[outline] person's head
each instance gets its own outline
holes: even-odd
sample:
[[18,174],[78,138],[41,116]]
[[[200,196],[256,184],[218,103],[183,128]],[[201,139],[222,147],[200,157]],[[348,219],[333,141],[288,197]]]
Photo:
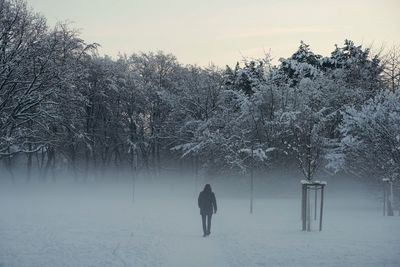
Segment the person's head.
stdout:
[[209,192],[211,192],[212,191],[211,186],[210,184],[206,184],[204,188],[204,191]]

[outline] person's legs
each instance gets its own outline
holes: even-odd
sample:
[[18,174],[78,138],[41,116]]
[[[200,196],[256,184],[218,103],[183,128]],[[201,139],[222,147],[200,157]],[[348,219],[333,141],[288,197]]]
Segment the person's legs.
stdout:
[[211,228],[211,224],[212,214],[208,214],[210,215],[207,215],[207,234],[208,236],[211,232],[210,233]]
[[201,214],[202,220],[202,224],[204,237],[207,233],[206,226],[206,216],[205,214]]

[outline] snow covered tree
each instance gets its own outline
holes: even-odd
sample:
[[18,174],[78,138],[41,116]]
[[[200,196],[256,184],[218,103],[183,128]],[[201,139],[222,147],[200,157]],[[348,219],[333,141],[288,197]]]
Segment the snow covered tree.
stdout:
[[308,45],[301,41],[300,45],[297,51],[289,58],[285,59],[281,58],[280,60],[280,64],[278,68],[278,74],[281,75],[276,75],[275,80],[282,84],[287,84],[292,87],[297,86],[301,79],[306,78],[312,79],[320,75],[320,60],[322,56],[313,53]]
[[171,93],[177,93],[177,81],[179,81],[178,75],[180,67],[175,56],[171,54],[164,54],[163,52],[149,53],[134,54],[128,59],[132,70],[136,73],[139,78],[136,85],[145,92],[146,102],[146,111],[145,116],[148,120],[146,133],[149,133],[148,140],[148,147],[153,166],[158,169],[161,167],[161,155],[163,151],[169,151],[162,149],[166,146],[165,141],[165,137],[169,135],[166,131],[166,121],[171,109],[168,102],[164,98]]
[[[400,118],[400,96],[399,92],[392,93],[387,91],[383,91],[374,98],[368,101],[362,106],[361,110],[351,107],[347,108],[344,114],[344,118],[340,128],[343,137],[341,143],[341,153],[337,153],[332,159],[331,167],[333,166],[338,170],[343,169],[366,180],[381,182],[383,178],[393,186],[400,186]],[[388,209],[388,214],[393,214],[392,207],[394,207],[393,196],[389,196],[387,205]]]
[[355,45],[353,41],[345,39],[343,48],[336,45],[335,49],[331,54],[331,56],[321,59],[321,64],[323,69],[331,78],[340,82],[350,90],[358,91],[361,99],[358,99],[360,105],[366,100],[375,96],[382,87],[381,76],[382,72],[382,68],[379,57],[378,55],[371,55],[370,49]]
[[[346,145],[349,140],[365,138],[361,130],[378,131],[381,124],[396,132],[386,121],[371,125],[359,126],[359,130],[344,131],[343,125],[351,126],[351,117],[361,124],[358,113],[366,112],[372,106],[386,107],[384,116],[398,118],[394,110],[395,96],[380,94],[386,87],[396,94],[398,85],[398,61],[396,48],[381,59],[369,50],[346,39],[342,48],[337,46],[328,58],[315,54],[304,41],[290,58],[281,59],[277,66],[271,66],[270,56],[257,60],[246,60],[232,68],[228,67],[223,71],[214,66],[205,68],[189,65],[183,67],[173,55],[160,52],[139,53],[114,59],[96,54],[97,44],[86,44],[80,37],[78,32],[67,25],[59,23],[53,29],[49,29],[44,18],[30,10],[23,0],[0,0],[0,156],[10,171],[13,161],[23,161],[28,171],[28,180],[32,169],[37,168],[44,180],[50,170],[58,168],[68,171],[76,177],[93,169],[121,168],[129,166],[133,172],[139,169],[160,171],[162,165],[191,162],[196,170],[201,166],[210,172],[229,171],[244,173],[297,164],[306,178],[311,180],[327,155],[332,163],[334,158],[352,172],[362,171],[364,164],[350,164],[348,160],[361,161],[362,156],[354,157],[358,150],[352,150],[358,143]],[[386,162],[374,171],[381,172],[395,168]],[[375,152],[385,158],[388,150],[377,150]],[[397,140],[392,136],[382,137],[378,141]],[[374,160],[365,153],[363,163],[368,162]],[[394,170],[387,173],[398,173]]]
[[328,140],[326,136],[326,124],[330,110],[325,106],[327,98],[324,98],[324,92],[318,84],[318,82],[307,79],[302,79],[298,87],[303,97],[299,98],[300,102],[293,102],[292,109],[282,113],[280,119],[282,126],[281,135],[283,144],[282,148],[287,155],[295,159],[302,173],[307,180],[312,180],[316,172],[323,162]]
[[246,95],[250,96],[254,93],[254,89],[260,85],[258,84],[265,82],[266,74],[268,70],[269,64],[269,60],[268,55],[265,59],[256,61],[252,60],[249,61],[245,60],[244,63],[244,67],[241,67],[238,62],[233,70],[228,66],[227,67],[224,74],[225,86],[227,88],[238,91],[243,91]]
[[[350,172],[369,179],[381,181],[382,178],[391,177],[395,174],[400,173],[399,165],[400,155],[400,130],[399,126],[400,118],[400,93],[382,92],[374,98],[368,101],[362,106],[361,110],[351,107],[347,108],[343,115],[343,122],[339,128],[343,137],[341,144],[343,155],[345,158],[345,169]],[[398,180],[399,176],[394,178]]]
[[30,12],[27,8],[25,3],[21,1],[8,1],[2,0],[0,3],[0,72],[0,137],[0,156],[10,157],[14,154],[22,151],[33,152],[40,148],[35,146],[29,136],[33,132],[30,130],[33,120],[42,115],[41,110],[37,108],[40,103],[44,101],[47,91],[41,84],[48,81],[48,72],[50,64],[49,57],[46,50],[46,27],[44,18]]

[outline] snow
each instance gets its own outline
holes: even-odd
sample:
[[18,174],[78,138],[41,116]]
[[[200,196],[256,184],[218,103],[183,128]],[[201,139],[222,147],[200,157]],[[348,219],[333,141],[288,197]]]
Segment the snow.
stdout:
[[2,186],[0,190],[0,266],[14,267],[103,266],[265,266],[374,266],[400,267],[400,237],[398,233],[400,216],[382,217],[380,201],[368,196],[345,196],[334,190],[334,185],[327,186],[323,231],[314,230],[310,233],[300,231],[300,192],[290,197],[284,194],[280,197],[275,194],[255,195],[254,214],[249,215],[249,200],[242,197],[234,198],[218,185],[214,188],[218,203],[218,213],[214,215],[211,236],[202,238],[200,218],[196,202],[197,194],[191,184],[164,183],[154,182],[138,182],[135,203],[131,203],[130,187],[123,183],[117,184],[70,186],[66,189],[60,185],[53,186],[19,187]]
[[312,181],[308,180],[301,180],[300,182],[301,184],[305,184],[320,185],[327,185],[327,182],[325,181],[321,181],[315,180],[317,181],[311,180]]

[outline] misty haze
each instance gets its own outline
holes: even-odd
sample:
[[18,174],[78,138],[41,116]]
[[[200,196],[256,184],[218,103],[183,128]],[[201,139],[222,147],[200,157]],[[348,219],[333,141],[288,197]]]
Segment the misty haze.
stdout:
[[[288,5],[288,24],[276,25],[276,16],[284,7],[271,1],[222,1],[217,4],[175,0],[150,4],[139,1],[123,1],[113,4],[106,1],[88,1],[79,6],[64,1],[26,0],[0,0],[0,267],[119,266],[169,266],[173,267],[210,266],[282,266],[399,267],[400,262],[400,51],[398,29],[387,26],[380,40],[361,41],[357,33],[331,42],[325,35],[342,36],[342,26],[320,23],[321,13],[304,14],[307,25],[297,24],[295,15]],[[399,10],[399,3],[389,0],[365,2],[365,10],[374,10],[382,25],[400,22],[389,10]],[[273,47],[256,56],[231,51],[254,51],[256,37]],[[376,30],[366,21],[374,19],[360,13],[352,20],[365,22],[368,27],[359,27],[360,32],[375,34]],[[243,12],[243,23],[232,26],[232,15]],[[103,19],[107,25],[100,24],[104,34],[95,33],[92,26]],[[184,19],[193,15],[193,21],[176,24],[177,13]],[[339,8],[324,12],[339,21]],[[218,64],[199,65],[195,62],[208,62],[214,54]],[[272,12],[270,20],[255,15],[267,8],[265,16]],[[309,40],[313,40],[325,54],[318,54]],[[116,54],[114,45],[120,39],[122,52]],[[263,24],[270,34],[256,35]],[[300,0],[312,10],[314,0]],[[253,18],[259,28],[249,27],[249,18]],[[117,35],[125,26],[127,39]],[[134,10],[136,24],[126,13]],[[68,18],[82,18],[82,29],[80,21],[68,22]],[[284,52],[294,37],[293,49]],[[174,53],[162,51],[172,45]],[[115,11],[125,3],[126,10]],[[189,40],[200,43],[191,47]]]

